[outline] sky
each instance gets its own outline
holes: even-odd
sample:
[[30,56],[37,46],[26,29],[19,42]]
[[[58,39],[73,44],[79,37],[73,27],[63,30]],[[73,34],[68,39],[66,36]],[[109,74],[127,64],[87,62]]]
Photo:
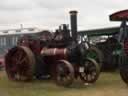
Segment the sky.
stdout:
[[53,30],[56,28],[58,28],[59,25],[64,23],[69,24],[70,24],[70,18],[69,11],[73,10],[77,10],[78,12],[78,30],[102,28],[114,26],[119,26],[119,23],[117,22],[110,22],[109,19],[109,15],[113,13],[114,12],[126,9],[128,9],[127,3],[128,5],[128,0],[1,0],[0,5],[0,29],[15,28],[20,28],[20,24],[23,24],[23,27],[38,27],[42,29],[46,29]]

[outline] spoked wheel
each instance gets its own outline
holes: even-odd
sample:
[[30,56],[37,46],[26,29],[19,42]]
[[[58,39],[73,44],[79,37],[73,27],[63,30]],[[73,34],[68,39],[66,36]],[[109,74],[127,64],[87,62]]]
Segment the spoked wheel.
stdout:
[[10,80],[23,81],[28,81],[32,79],[33,75],[33,67],[35,63],[35,59],[33,54],[31,50],[29,48],[21,46],[16,46],[18,47],[15,47],[9,50],[5,57],[5,66],[8,77]]
[[74,79],[74,69],[72,65],[70,65],[72,64],[65,60],[59,60],[56,68],[56,83],[59,85],[63,86],[67,86],[71,85]]
[[92,58],[92,59],[96,60],[97,64],[98,63],[101,69],[102,65],[103,59],[103,54],[99,49],[94,46],[91,46],[87,51],[87,56],[88,58]]
[[84,83],[95,83],[99,76],[100,72],[100,68],[98,64],[97,64],[95,60],[88,58],[85,63],[83,67],[81,69],[83,70],[80,70],[80,77],[83,82],[84,80]]
[[128,66],[127,61],[128,63],[128,57],[126,56],[121,56],[120,59],[120,75],[123,81],[128,85]]

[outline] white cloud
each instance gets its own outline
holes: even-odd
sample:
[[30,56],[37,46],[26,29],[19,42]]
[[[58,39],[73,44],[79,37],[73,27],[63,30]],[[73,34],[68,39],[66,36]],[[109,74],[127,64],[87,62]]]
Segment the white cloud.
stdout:
[[51,29],[57,26],[62,23],[70,23],[69,18],[69,10],[74,9],[79,11],[78,16],[78,21],[79,29],[85,29],[98,28],[112,26],[118,25],[118,23],[113,23],[109,21],[109,17],[108,16],[112,13],[120,10],[127,9],[127,0],[1,0],[0,7],[0,13],[1,11],[0,20],[0,25],[9,25],[21,24],[21,23],[25,25],[23,26],[47,26],[47,28]]

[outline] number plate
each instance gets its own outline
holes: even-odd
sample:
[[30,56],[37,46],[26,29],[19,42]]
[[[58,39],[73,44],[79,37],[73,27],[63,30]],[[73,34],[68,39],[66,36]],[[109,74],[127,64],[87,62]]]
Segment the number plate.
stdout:
[[84,72],[84,67],[79,67],[79,72]]

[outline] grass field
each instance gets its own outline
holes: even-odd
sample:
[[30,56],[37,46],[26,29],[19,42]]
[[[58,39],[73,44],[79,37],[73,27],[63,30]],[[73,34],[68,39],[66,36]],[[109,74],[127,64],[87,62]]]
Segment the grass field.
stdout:
[[13,82],[8,80],[4,72],[0,72],[0,96],[128,96],[128,86],[122,81],[118,72],[112,73],[101,73],[100,77],[95,84],[87,86],[86,86],[79,82],[75,81],[71,87],[70,88],[66,88],[58,86],[51,81],[38,81],[38,80],[28,83]]

